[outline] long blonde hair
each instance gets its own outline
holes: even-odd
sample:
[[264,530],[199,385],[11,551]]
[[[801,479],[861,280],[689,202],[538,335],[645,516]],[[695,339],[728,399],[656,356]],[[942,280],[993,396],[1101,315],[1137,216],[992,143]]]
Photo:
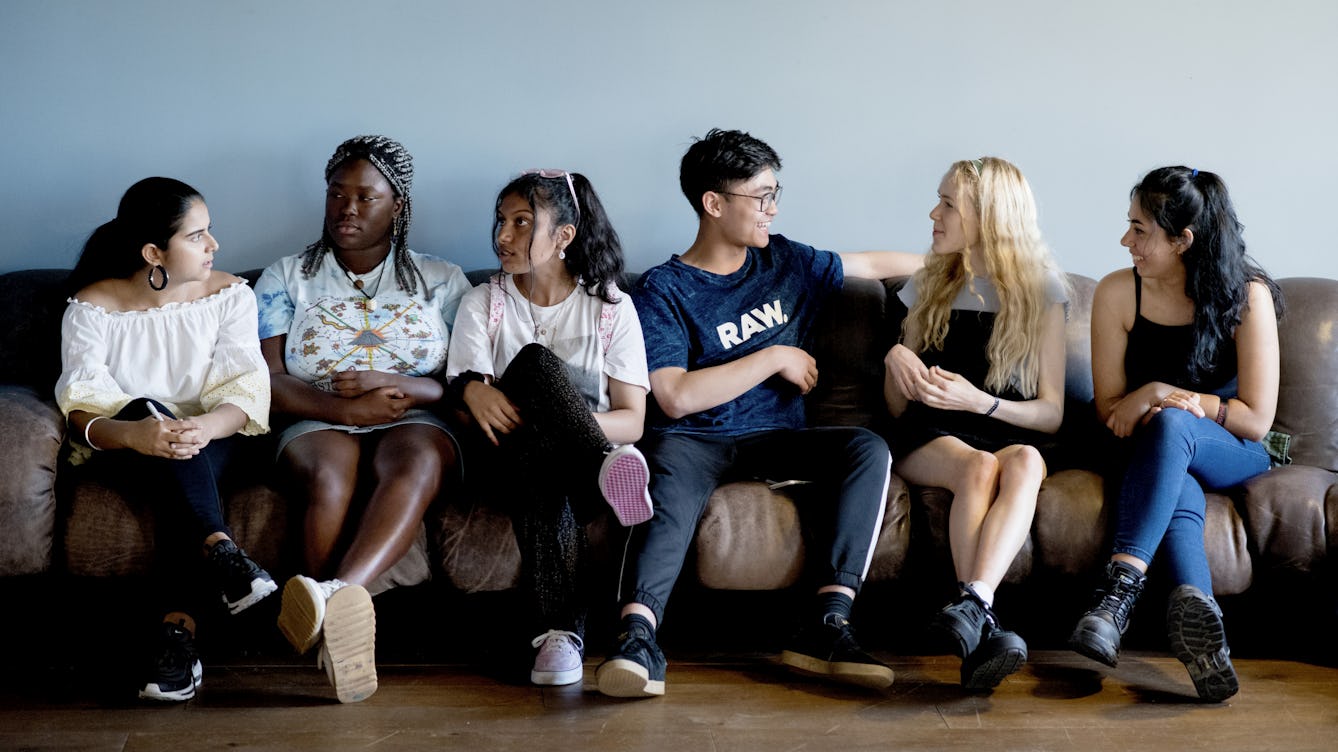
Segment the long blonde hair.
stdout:
[[971,247],[958,254],[931,254],[913,279],[919,293],[903,325],[903,333],[914,323],[920,340],[904,342],[913,351],[944,348],[952,303],[973,275],[993,279],[1000,304],[986,351],[989,367],[984,387],[998,394],[1011,386],[1028,399],[1036,397],[1039,382],[1043,316],[1049,304],[1047,297],[1048,278],[1058,269],[1039,231],[1035,201],[1029,185],[1016,166],[998,157],[954,162],[949,171],[957,188],[958,208],[966,222],[968,211],[977,223],[986,270],[971,269]]

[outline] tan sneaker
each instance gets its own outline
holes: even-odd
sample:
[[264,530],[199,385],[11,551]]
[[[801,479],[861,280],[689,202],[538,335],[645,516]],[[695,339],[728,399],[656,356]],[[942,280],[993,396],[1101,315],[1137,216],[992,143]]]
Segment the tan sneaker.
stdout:
[[304,654],[319,641],[327,609],[327,600],[347,584],[337,579],[321,582],[302,575],[291,577],[284,587],[281,608],[277,624],[281,632],[299,654]]
[[371,597],[364,587],[357,585],[345,585],[331,595],[325,605],[322,643],[317,665],[324,668],[340,702],[349,703],[362,701],[374,694],[378,687],[375,662],[375,613]]

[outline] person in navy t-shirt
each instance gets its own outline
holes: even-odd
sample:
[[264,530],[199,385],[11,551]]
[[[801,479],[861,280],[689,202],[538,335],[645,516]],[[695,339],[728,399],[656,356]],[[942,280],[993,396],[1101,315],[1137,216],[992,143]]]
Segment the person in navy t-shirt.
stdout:
[[803,477],[833,489],[833,527],[826,583],[817,591],[815,611],[780,660],[797,671],[875,688],[890,686],[892,670],[859,649],[847,624],[853,600],[866,574],[881,524],[892,459],[884,441],[868,429],[852,427],[807,428],[803,400],[819,379],[816,361],[805,349],[815,319],[826,297],[841,288],[845,275],[880,278],[910,274],[923,263],[920,255],[891,252],[843,254],[821,251],[768,232],[778,211],[780,158],[768,145],[744,132],[713,130],[689,148],[682,161],[679,183],[700,219],[697,239],[687,251],[644,273],[633,294],[645,336],[652,393],[644,451],[650,465],[655,517],[638,529],[633,590],[624,597],[622,633],[613,654],[596,670],[599,691],[618,698],[663,695],[665,662],[654,636],[707,502],[723,475]]

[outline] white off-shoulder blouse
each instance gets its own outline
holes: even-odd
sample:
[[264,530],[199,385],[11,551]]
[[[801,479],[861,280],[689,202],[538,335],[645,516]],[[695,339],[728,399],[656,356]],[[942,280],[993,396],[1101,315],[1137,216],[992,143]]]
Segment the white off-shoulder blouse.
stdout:
[[259,347],[257,304],[253,290],[242,281],[204,298],[143,311],[108,312],[101,307],[71,297],[62,322],[62,373],[55,389],[58,406],[66,416],[75,409],[111,417],[135,398],[153,398],[167,407],[179,418],[198,416],[226,403],[241,408],[249,419],[240,432],[249,436],[269,431],[270,377]]

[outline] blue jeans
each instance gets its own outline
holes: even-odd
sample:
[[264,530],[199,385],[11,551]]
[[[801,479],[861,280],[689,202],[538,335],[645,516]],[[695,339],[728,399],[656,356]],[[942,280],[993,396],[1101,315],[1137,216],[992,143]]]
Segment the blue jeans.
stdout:
[[1199,418],[1181,409],[1163,409],[1132,435],[1132,452],[1118,502],[1114,552],[1130,555],[1150,564],[1157,550],[1164,556],[1174,584],[1190,584],[1211,595],[1213,590],[1204,544],[1205,489],[1214,490],[1235,486],[1270,469],[1270,458],[1261,443],[1238,438],[1210,418]]
[[867,429],[854,427],[822,427],[793,430],[778,430],[739,436],[708,436],[672,433],[649,437],[641,444],[651,470],[650,489],[656,515],[636,530],[641,543],[635,555],[635,588],[629,599],[653,610],[658,624],[663,622],[665,605],[684,564],[699,521],[715,488],[723,481],[737,478],[800,479],[818,482],[833,495],[828,515],[830,535],[825,567],[818,572],[824,584],[842,585],[858,591],[867,573],[882,520],[892,461],[885,440]]

